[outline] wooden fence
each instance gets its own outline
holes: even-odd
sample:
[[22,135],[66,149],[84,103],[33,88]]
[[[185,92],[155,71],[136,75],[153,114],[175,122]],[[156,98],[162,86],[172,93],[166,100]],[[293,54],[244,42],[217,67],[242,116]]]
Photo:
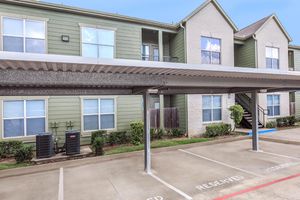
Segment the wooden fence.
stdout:
[[[179,119],[178,108],[174,107],[170,107],[172,108],[165,108],[163,109],[164,115],[164,128],[170,129],[175,128],[179,128]],[[151,128],[160,128],[160,110],[158,109],[151,109],[150,112],[150,124]]]

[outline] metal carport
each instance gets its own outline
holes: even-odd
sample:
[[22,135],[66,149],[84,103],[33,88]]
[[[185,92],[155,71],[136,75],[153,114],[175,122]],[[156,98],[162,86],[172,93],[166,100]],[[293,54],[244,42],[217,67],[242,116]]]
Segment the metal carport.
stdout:
[[258,142],[257,93],[262,92],[291,91],[300,89],[300,72],[265,69],[250,68],[228,67],[216,65],[183,64],[179,63],[151,62],[132,60],[126,60],[116,59],[110,60],[87,58],[76,56],[50,55],[22,53],[0,52],[0,96],[38,95],[130,95],[143,94],[144,98],[145,146],[145,170],[151,174],[150,130],[149,121],[149,95],[152,91],[158,94],[207,94],[230,93],[238,93],[251,92],[253,101],[252,109],[253,117],[253,134],[252,139],[254,152],[259,150]]

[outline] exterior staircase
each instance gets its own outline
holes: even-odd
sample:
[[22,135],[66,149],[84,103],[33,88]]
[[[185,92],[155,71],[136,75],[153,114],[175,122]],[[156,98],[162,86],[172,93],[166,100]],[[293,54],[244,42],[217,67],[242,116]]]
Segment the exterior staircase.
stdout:
[[[248,95],[244,94],[236,94],[236,98],[235,99],[236,103],[242,106],[244,110],[244,113],[243,118],[241,122],[241,124],[244,128],[248,128],[251,129],[252,127],[252,120],[251,103],[251,99]],[[260,128],[264,128],[265,120],[265,116],[267,115],[267,111],[260,106],[258,104],[258,127]]]

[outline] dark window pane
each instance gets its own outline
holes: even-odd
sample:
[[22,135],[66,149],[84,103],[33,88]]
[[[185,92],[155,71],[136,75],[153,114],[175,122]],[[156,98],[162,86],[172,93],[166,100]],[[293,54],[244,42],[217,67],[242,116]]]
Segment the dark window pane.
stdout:
[[279,60],[277,59],[272,59],[272,68],[275,69],[279,69]]
[[13,137],[24,136],[24,120],[22,119],[15,119],[13,120],[4,120],[4,137]]
[[272,66],[272,59],[270,58],[266,58],[266,68],[270,68],[271,70]]
[[211,53],[207,51],[203,51],[201,52],[202,64],[211,64],[211,55],[210,57]]
[[221,54],[217,52],[212,52],[212,64],[220,64],[221,63],[220,58],[221,60]]
[[267,108],[268,112],[268,116],[274,116],[273,109],[273,107],[272,106],[268,106]]
[[24,51],[23,46],[23,39],[22,37],[18,37],[4,36],[3,39],[3,49],[4,51],[17,52],[22,52]]
[[209,109],[204,109],[203,112],[203,122],[207,122],[212,121],[211,110]]
[[45,53],[45,40],[41,39],[28,39],[27,37],[26,42],[26,52],[33,53]]
[[101,129],[110,129],[115,128],[114,125],[114,115],[112,114],[110,115],[101,115]]
[[213,109],[213,121],[221,121],[222,117],[221,114],[222,116],[221,112],[222,113],[221,109]]
[[90,116],[84,116],[84,130],[99,130],[99,123],[98,116],[96,115],[92,115]]
[[46,132],[45,131],[45,118],[37,118],[33,119],[27,119],[27,135],[36,135],[42,133]]
[[274,116],[276,116],[280,115],[280,106],[274,106]]

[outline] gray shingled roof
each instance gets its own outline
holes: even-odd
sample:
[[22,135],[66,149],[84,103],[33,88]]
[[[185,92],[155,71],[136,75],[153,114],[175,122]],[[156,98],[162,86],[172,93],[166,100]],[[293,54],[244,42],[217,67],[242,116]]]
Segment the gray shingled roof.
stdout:
[[272,17],[272,15],[271,15],[269,16],[268,16],[248,26],[242,29],[236,33],[235,32],[235,37],[237,37],[243,39],[247,39],[249,38],[259,30],[270,17]]

